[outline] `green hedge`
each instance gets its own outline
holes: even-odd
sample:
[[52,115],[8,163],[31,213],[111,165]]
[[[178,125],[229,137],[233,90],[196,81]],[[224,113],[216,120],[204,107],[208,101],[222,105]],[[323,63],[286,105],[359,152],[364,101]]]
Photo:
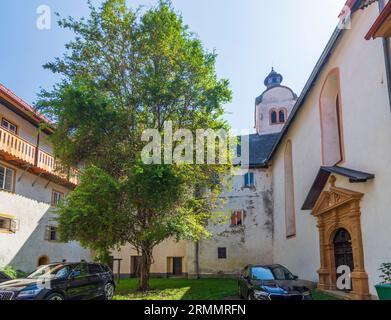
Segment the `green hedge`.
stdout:
[[28,275],[27,273],[20,270],[17,270],[11,266],[7,266],[1,269],[2,273],[3,272],[13,279],[26,277]]

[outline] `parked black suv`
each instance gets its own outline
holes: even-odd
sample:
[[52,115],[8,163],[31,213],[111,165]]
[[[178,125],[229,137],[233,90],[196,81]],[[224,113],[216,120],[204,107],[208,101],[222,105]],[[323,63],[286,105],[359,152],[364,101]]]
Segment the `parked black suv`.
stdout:
[[253,265],[249,265],[244,268],[239,278],[238,284],[240,297],[249,300],[312,300],[311,291],[309,287],[309,283],[298,279],[298,277],[294,275],[286,268],[280,265],[259,266]]
[[42,266],[25,278],[12,280],[0,283],[0,300],[86,300],[100,298],[111,300],[114,294],[115,286],[114,277],[109,267],[101,264],[80,262],[81,263],[55,263],[48,265]]
[[5,273],[0,271],[0,283],[11,280],[11,278]]

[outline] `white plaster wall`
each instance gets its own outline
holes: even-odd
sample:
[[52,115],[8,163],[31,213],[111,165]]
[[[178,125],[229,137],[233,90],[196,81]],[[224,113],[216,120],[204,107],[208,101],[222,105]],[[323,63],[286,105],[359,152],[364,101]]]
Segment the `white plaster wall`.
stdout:
[[[235,275],[244,267],[248,264],[270,264],[272,261],[272,206],[271,173],[269,170],[258,169],[250,170],[254,173],[255,189],[243,189],[243,175],[233,177],[232,182],[232,188],[222,193],[221,197],[225,201],[224,206],[221,211],[216,213],[216,219],[209,224],[209,229],[213,235],[211,239],[203,240],[199,242],[199,263],[201,275],[211,275],[215,274],[226,275]],[[243,227],[231,227],[231,216],[232,210],[245,210],[246,214]],[[195,272],[195,259],[194,246],[189,246],[189,273]],[[218,247],[227,247],[227,259],[218,259]]]
[[[382,43],[381,39],[367,41],[363,38],[378,15],[378,8],[375,4],[363,11],[359,11],[353,16],[352,29],[347,31],[343,36],[312,90],[273,161],[274,211],[274,262],[285,264],[295,273],[308,280],[318,280],[316,272],[319,266],[319,241],[315,218],[311,216],[309,211],[301,211],[300,209],[322,163],[320,143],[319,97],[321,88],[329,71],[336,67],[340,67],[343,126],[346,160],[341,166],[376,174],[376,179],[364,184],[352,184],[337,176],[337,186],[365,193],[362,203],[362,228],[366,269],[368,273],[371,293],[375,294],[374,285],[379,281],[377,269],[382,262],[391,262],[391,240],[390,231],[391,219],[390,210],[391,204],[389,188],[391,184],[391,116],[388,98],[385,68]],[[287,139],[291,139],[293,146],[297,232],[296,238],[287,240],[285,236],[283,165],[283,150]]]
[[[0,267],[7,265],[11,265],[16,268],[28,272],[34,270],[37,266],[37,261],[40,256],[46,255],[50,258],[50,262],[62,261],[64,259],[70,261],[91,260],[91,256],[90,251],[82,248],[77,242],[63,243],[55,243],[44,240],[46,226],[55,224],[55,215],[50,205],[53,188],[67,194],[68,190],[58,185],[51,183],[45,188],[48,181],[26,172],[18,182],[18,178],[23,174],[22,170],[16,169],[16,180],[15,193],[0,191],[0,213],[3,214],[14,216],[18,223],[18,231],[14,234],[0,233]],[[31,185],[36,180],[35,186]]]
[[[179,257],[183,257],[182,266],[182,272],[185,273],[187,272],[187,241],[180,241],[178,242],[173,239],[168,239],[156,246],[153,250],[153,263],[150,270],[151,274],[156,275],[163,275],[168,273],[172,273],[172,265],[169,265],[168,258]],[[112,255],[117,259],[122,259],[120,267],[120,273],[123,275],[129,275],[131,272],[131,256],[136,256],[140,255],[130,244],[122,246],[119,251],[114,251]],[[118,266],[115,262],[114,268],[114,272],[117,273]]]

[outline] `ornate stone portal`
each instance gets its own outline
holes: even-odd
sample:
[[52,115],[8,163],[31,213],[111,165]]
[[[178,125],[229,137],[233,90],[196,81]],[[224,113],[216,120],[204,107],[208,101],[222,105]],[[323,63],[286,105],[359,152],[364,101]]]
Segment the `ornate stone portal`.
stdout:
[[350,234],[354,268],[351,273],[352,289],[350,295],[352,299],[362,300],[371,298],[369,291],[368,276],[364,267],[364,255],[362,242],[360,201],[364,194],[336,187],[335,184],[336,179],[333,175],[330,179],[330,186],[329,191],[322,192],[312,211],[312,215],[318,218],[318,224],[320,240],[320,269],[318,270],[319,278],[318,288],[325,290],[337,290],[337,282],[336,265],[334,247],[334,239],[338,231],[344,229]]

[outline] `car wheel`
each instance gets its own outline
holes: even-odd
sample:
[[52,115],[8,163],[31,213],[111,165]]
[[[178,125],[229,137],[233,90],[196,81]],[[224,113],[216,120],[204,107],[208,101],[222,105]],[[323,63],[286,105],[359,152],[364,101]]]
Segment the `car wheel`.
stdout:
[[114,285],[111,283],[107,283],[104,288],[104,296],[106,300],[112,300],[112,299],[114,295]]
[[53,293],[53,294],[48,295],[45,300],[65,300],[63,296],[62,295],[57,293]]

